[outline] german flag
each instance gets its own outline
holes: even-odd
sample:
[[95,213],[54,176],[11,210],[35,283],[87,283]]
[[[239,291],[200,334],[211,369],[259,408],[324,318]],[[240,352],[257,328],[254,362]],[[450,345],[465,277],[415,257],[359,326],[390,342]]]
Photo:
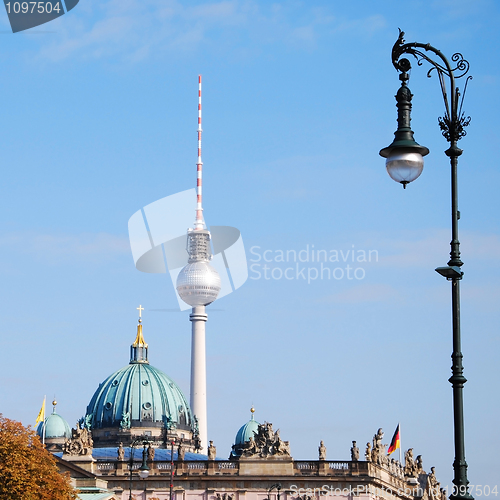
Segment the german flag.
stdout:
[[400,448],[400,426],[398,423],[398,425],[392,439],[388,450],[387,453],[389,455],[397,449]]

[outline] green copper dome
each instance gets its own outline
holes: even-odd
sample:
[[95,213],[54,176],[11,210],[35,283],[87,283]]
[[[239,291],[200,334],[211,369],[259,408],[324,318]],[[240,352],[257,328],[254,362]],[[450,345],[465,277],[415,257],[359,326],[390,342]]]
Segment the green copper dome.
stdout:
[[153,428],[176,429],[192,431],[194,427],[193,417],[188,404],[179,387],[166,374],[150,365],[148,359],[148,346],[145,342],[142,333],[142,326],[139,321],[136,340],[131,347],[130,363],[107,377],[99,386],[88,405],[85,418],[85,425],[92,429],[94,438],[99,443],[99,433],[95,434],[94,430],[114,428],[121,431],[133,428]]
[[53,412],[49,416],[45,418],[44,422],[39,424],[36,431],[38,436],[42,437],[44,430],[43,428],[45,424],[45,439],[60,438],[71,438],[71,430],[67,421],[55,412],[55,403],[54,405]]
[[250,420],[239,429],[236,435],[234,446],[233,444],[231,455],[234,457],[240,457],[242,449],[245,443],[249,441],[251,437],[254,438],[258,430],[259,423],[254,418],[254,414],[255,410],[252,406],[251,411],[252,415]]
[[88,405],[86,421],[89,422],[88,416],[92,416],[90,423],[92,429],[118,426],[122,428],[129,428],[140,422],[147,422],[161,426],[165,423],[170,422],[176,423],[177,428],[192,428],[192,414],[187,402],[178,386],[163,372],[147,364],[130,364],[112,374],[101,383]]
[[254,419],[252,414],[252,419],[242,426],[237,433],[235,440],[235,445],[241,445],[249,441],[250,437],[254,437],[256,432],[258,431],[258,427],[259,423]]

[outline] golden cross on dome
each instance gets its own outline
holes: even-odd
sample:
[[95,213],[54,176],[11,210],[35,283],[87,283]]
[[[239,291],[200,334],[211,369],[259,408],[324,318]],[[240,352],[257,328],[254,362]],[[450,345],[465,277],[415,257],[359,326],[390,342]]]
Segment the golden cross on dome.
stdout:
[[142,316],[142,311],[145,309],[141,307],[143,306],[141,305],[137,308],[135,309],[139,310],[139,318],[143,317]]

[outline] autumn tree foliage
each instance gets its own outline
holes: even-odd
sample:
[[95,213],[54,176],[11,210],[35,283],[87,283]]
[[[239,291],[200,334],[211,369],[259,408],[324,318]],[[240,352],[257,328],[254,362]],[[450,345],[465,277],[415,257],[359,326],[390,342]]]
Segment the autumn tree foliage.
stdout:
[[44,447],[36,434],[30,427],[26,428],[20,423],[6,418],[0,413],[0,500],[71,500],[77,498],[76,493],[70,484],[69,477],[60,473],[57,468],[55,458]]

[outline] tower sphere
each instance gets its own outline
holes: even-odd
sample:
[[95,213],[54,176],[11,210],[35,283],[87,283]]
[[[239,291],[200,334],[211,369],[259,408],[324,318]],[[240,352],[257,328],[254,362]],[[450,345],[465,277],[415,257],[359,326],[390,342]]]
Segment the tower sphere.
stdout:
[[209,304],[216,300],[221,288],[221,281],[218,272],[206,261],[198,261],[189,263],[182,269],[177,278],[176,287],[178,293],[182,300],[192,307],[199,306],[204,306]]

